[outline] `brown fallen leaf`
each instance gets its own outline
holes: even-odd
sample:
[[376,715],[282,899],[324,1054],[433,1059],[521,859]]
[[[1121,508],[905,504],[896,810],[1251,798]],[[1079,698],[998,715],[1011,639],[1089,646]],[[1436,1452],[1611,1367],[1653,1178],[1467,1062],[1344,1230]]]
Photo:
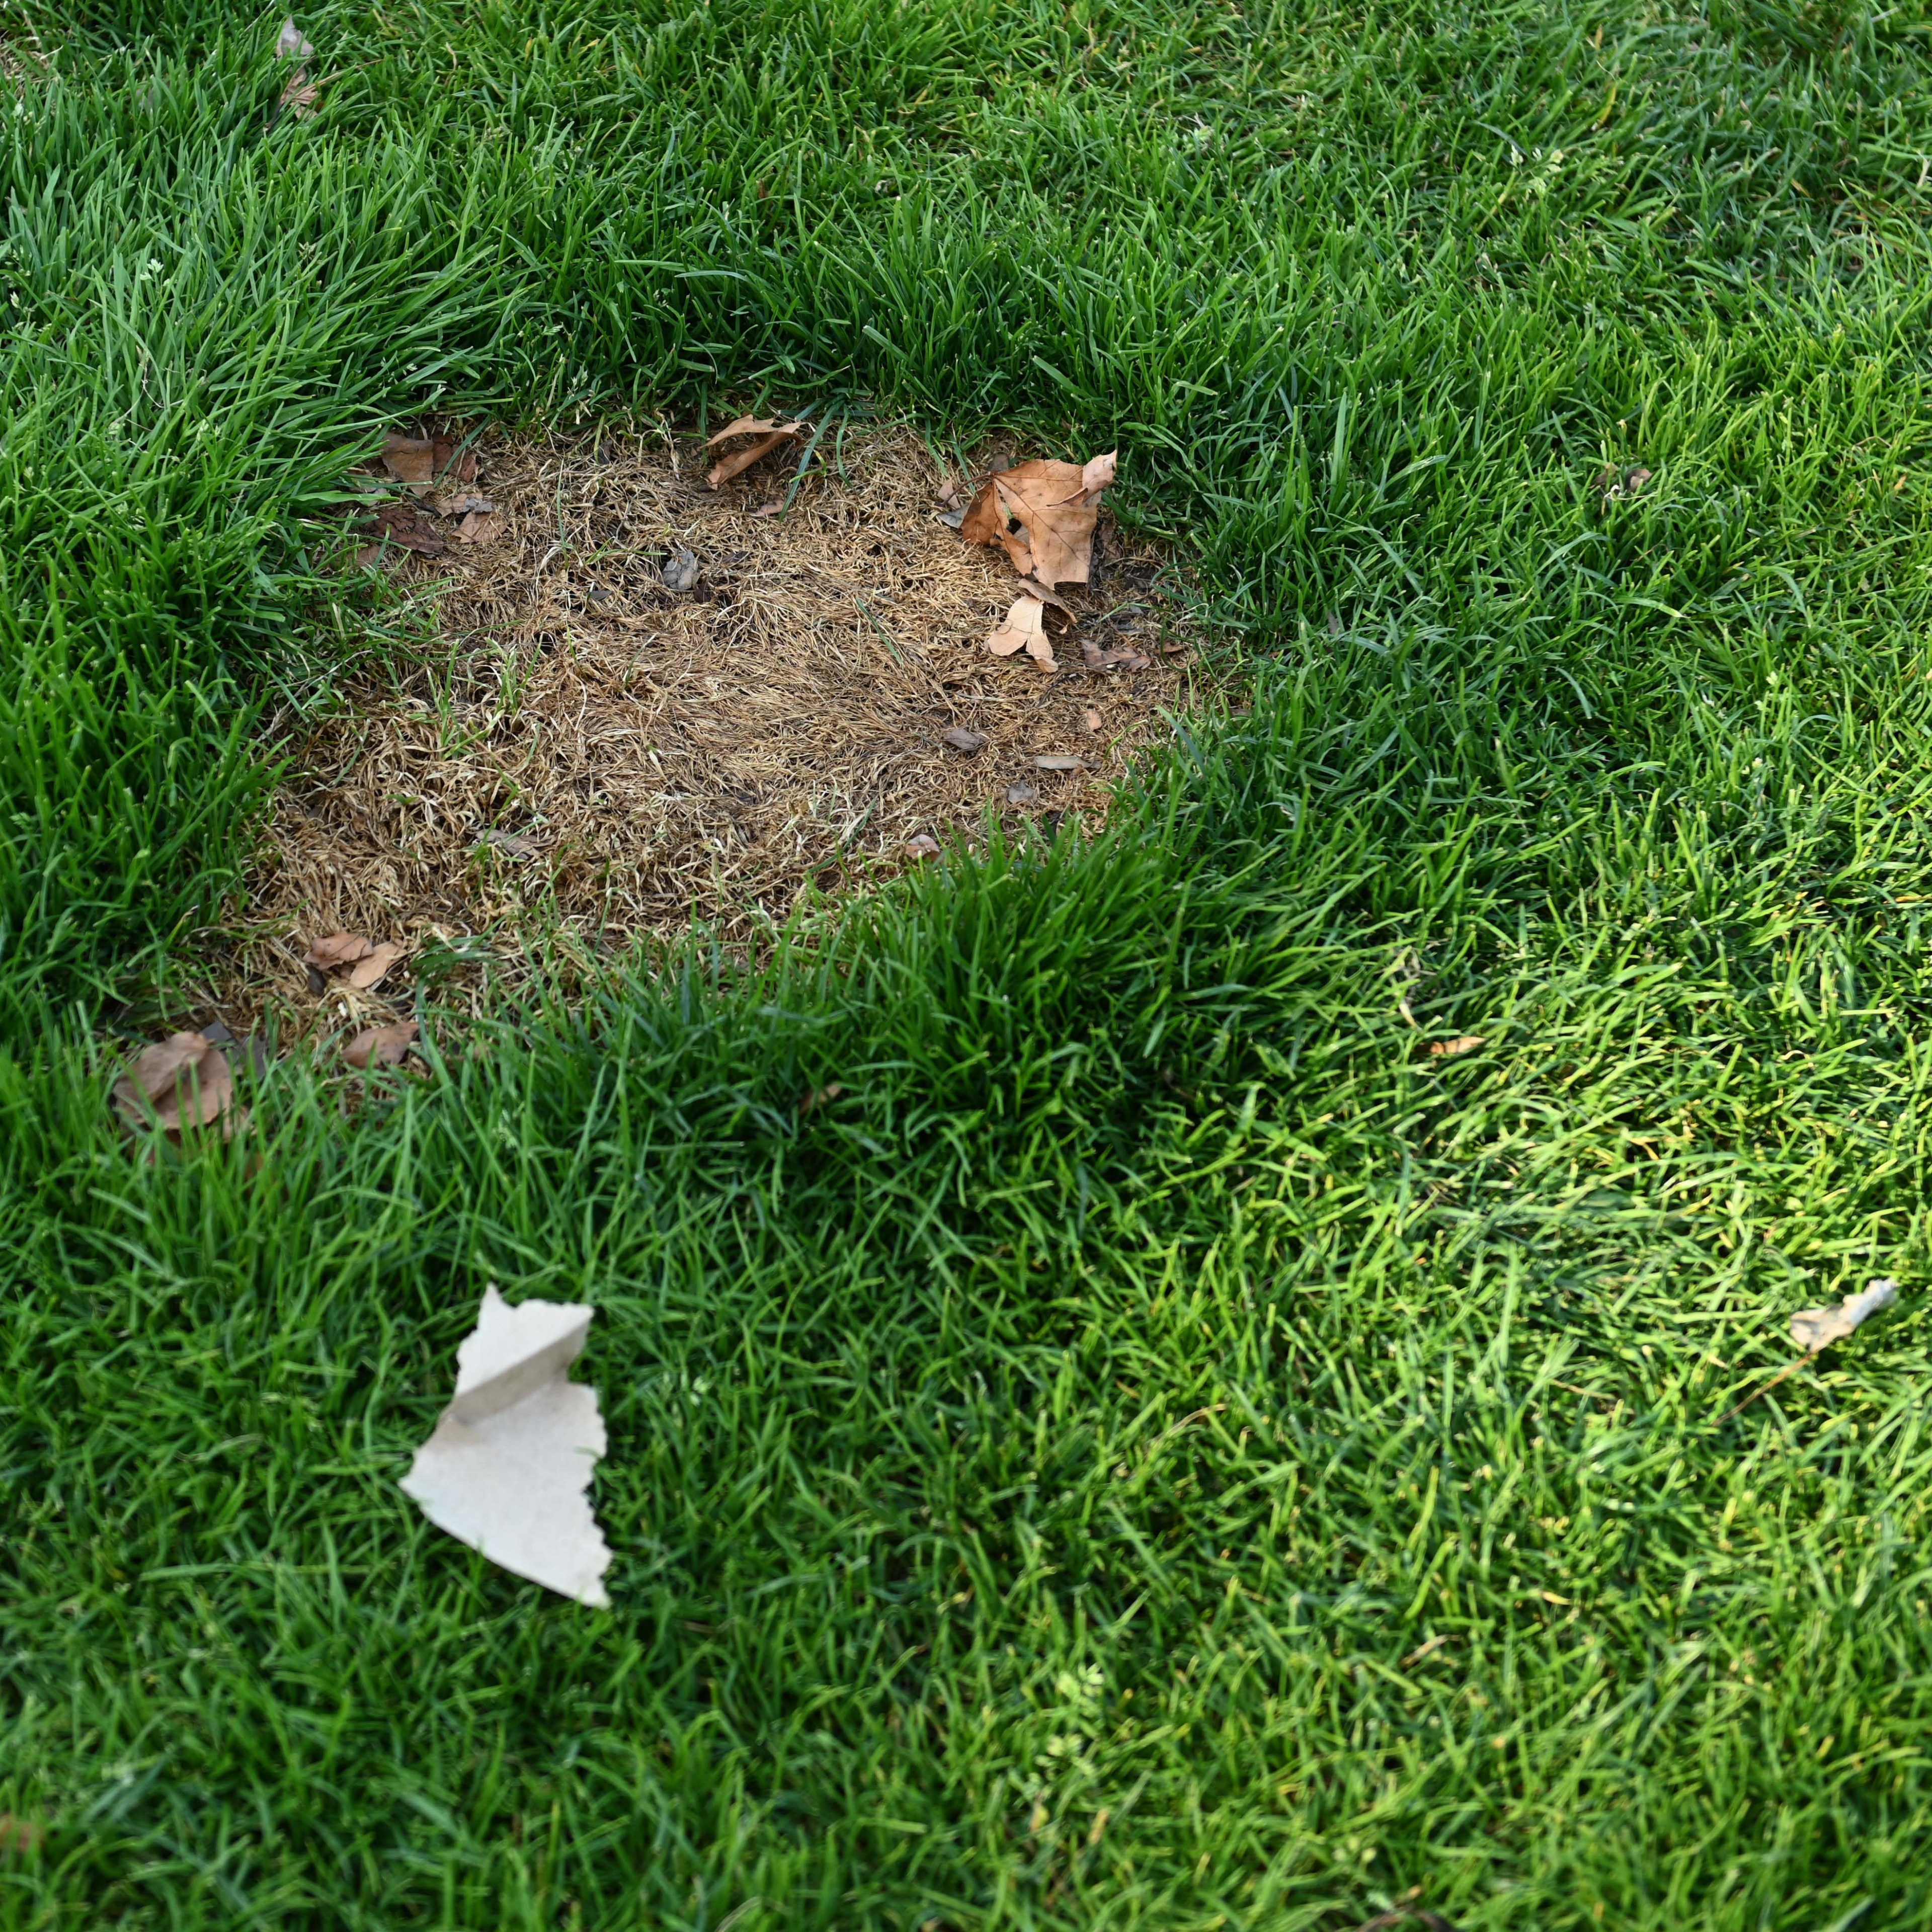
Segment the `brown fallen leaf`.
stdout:
[[1103,717],[1098,710],[1090,707],[1084,710],[1082,715],[1082,722],[1084,729],[1090,734],[1098,734],[1103,728]]
[[1047,670],[1057,668],[1051,641],[1045,631],[1043,603],[1036,596],[1026,592],[1015,601],[1004,621],[986,640],[986,648],[996,656],[1008,656],[1023,650]]
[[784,506],[778,499],[772,499],[757,507],[751,514],[758,518],[771,518],[782,514]]
[[465,514],[458,525],[455,533],[458,542],[466,545],[474,545],[486,541],[495,532],[498,520],[494,512],[478,510]]
[[538,841],[524,835],[492,830],[484,832],[477,841],[479,847],[487,846],[498,849],[515,858],[526,860],[542,857],[543,848]]
[[139,1112],[139,1099],[156,1104],[172,1091],[181,1072],[199,1064],[211,1043],[199,1033],[177,1033],[165,1041],[145,1048],[131,1068],[115,1084],[117,1105],[124,1093]]
[[1129,670],[1150,668],[1153,660],[1138,650],[1129,647],[1105,650],[1091,640],[1082,638],[1082,649],[1084,668],[1093,671],[1119,668]]
[[951,728],[940,734],[943,742],[956,750],[970,754],[980,750],[987,741],[983,735],[962,728]]
[[460,518],[470,514],[490,514],[497,508],[494,500],[488,496],[471,493],[441,496],[432,499],[431,506],[438,515],[446,518]]
[[1037,788],[1023,782],[1015,782],[1006,788],[1006,800],[1008,803],[1016,805],[1026,804],[1036,801],[1039,796]]
[[373,512],[373,521],[386,535],[389,542],[427,556],[447,555],[448,546],[426,514],[412,502],[384,504]]
[[435,475],[435,446],[433,439],[406,436],[394,431],[387,434],[380,460],[385,471],[394,480],[412,485],[430,484]]
[[957,482],[947,474],[942,472],[940,488],[935,500],[940,508],[950,510],[962,508],[964,502]]
[[400,1064],[420,1035],[419,1022],[412,1019],[382,1027],[365,1029],[358,1033],[343,1052],[346,1063],[359,1070],[366,1070],[371,1064],[392,1066]]
[[1485,1036],[1462,1036],[1430,1042],[1427,1049],[1430,1057],[1444,1058],[1461,1054],[1480,1047],[1485,1044]]
[[783,444],[799,441],[806,427],[802,422],[741,417],[706,440],[706,448],[746,436],[756,439],[746,446],[720,458],[707,473],[707,483],[715,490]]
[[338,970],[365,958],[375,950],[371,940],[360,934],[339,932],[313,941],[305,957],[304,964],[325,972]]
[[379,542],[364,547],[357,551],[353,561],[356,568],[367,569],[377,563],[383,557],[385,547]]
[[204,1034],[179,1033],[144,1049],[130,1070],[115,1083],[112,1096],[116,1109],[130,1130],[152,1126],[177,1139],[184,1126],[206,1126],[222,1119],[225,1138],[233,1134],[242,1120],[230,1114],[235,1094],[232,1070],[219,1046]]
[[1114,478],[1115,452],[1110,452],[1082,466],[1040,458],[991,476],[975,497],[960,526],[962,536],[976,544],[1002,545],[1016,570],[1049,588],[1064,583],[1086,584],[1090,575],[1091,548],[1100,495]]
[[386,942],[373,947],[368,955],[354,964],[347,974],[348,984],[358,990],[370,990],[380,983],[403,954],[404,948],[395,943]]
[[1022,577],[1020,586],[1022,590],[1059,610],[1066,616],[1070,624],[1078,625],[1078,616],[1071,606],[1054,591],[1034,578]]
[[938,841],[928,834],[920,833],[907,840],[905,849],[908,856],[916,861],[940,856],[941,849]]
[[808,1090],[799,1102],[797,1111],[802,1114],[808,1114],[837,1100],[846,1091],[842,1082],[833,1082]]
[[1056,755],[1040,755],[1034,760],[1036,768],[1042,771],[1054,772],[1071,772],[1084,769],[1084,761],[1078,758]]
[[44,1827],[38,1821],[20,1818],[10,1813],[0,1812],[0,1855],[18,1855],[38,1851],[44,1839]]
[[460,449],[455,440],[447,436],[438,436],[432,439],[432,458],[434,474],[439,478],[446,477],[464,482],[475,481],[478,472],[478,460],[474,449]]
[[292,18],[286,18],[278,32],[274,51],[278,59],[304,61],[313,57],[315,50],[297,27]]
[[296,119],[310,118],[317,109],[321,85],[308,81],[306,68],[297,67],[283,88],[278,99],[278,106]]

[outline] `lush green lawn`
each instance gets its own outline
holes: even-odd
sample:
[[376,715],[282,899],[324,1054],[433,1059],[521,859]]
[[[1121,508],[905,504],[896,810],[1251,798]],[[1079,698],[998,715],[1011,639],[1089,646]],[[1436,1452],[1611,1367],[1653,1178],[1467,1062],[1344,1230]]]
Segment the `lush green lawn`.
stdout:
[[[299,16],[333,82],[314,120],[276,119],[272,16],[184,0],[10,4],[7,34],[45,34],[56,69],[0,92],[0,1262],[1,1810],[46,1826],[38,1852],[0,1854],[0,1928],[1346,1928],[1411,1892],[1472,1928],[1907,1927],[1932,1918],[1925,1187],[1932,894],[1930,21],[1923,8],[1390,4],[1368,12],[1130,0],[716,0],[705,7],[345,0]],[[1125,506],[1180,536],[1256,673],[1252,715],[1181,741],[1097,844],[955,860],[746,979],[622,970],[586,1006],[509,1013],[388,1104],[345,1121],[327,1079],[278,1064],[244,1144],[140,1169],[107,1125],[102,1028],[224,903],[268,774],[252,731],[260,704],[382,638],[304,552],[303,522],[380,423],[413,412],[706,405],[876,395],[945,424],[1016,423],[1058,454],[1121,444]],[[613,1438],[595,1497],[616,1557],[608,1614],[542,1596],[430,1531],[397,1487],[487,1281],[598,1304],[589,1362]],[[1723,1412],[1786,1357],[1786,1317],[1885,1271],[1905,1283],[1898,1308],[1733,1421]],[[1653,472],[1636,497],[1604,498],[1605,466]]]

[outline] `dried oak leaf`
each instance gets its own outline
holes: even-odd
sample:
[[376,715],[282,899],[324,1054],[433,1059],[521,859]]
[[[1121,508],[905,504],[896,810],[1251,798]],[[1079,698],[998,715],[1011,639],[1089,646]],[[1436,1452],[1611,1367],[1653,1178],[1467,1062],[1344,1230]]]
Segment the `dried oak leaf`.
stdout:
[[440,496],[432,499],[431,506],[438,515],[446,518],[460,518],[471,514],[488,515],[497,508],[494,500],[485,495],[464,492],[460,494]]
[[498,519],[492,510],[472,510],[464,515],[458,525],[455,533],[458,541],[466,545],[473,545],[484,542],[494,533]]
[[358,990],[370,990],[380,983],[403,954],[404,948],[396,943],[386,942],[373,947],[368,954],[352,965],[346,975],[350,986]]
[[344,1059],[352,1066],[366,1071],[371,1064],[393,1066],[400,1064],[420,1035],[419,1022],[411,1020],[382,1027],[365,1029],[358,1033],[344,1051]]
[[1039,458],[991,476],[976,496],[960,526],[961,536],[973,543],[1001,544],[1016,570],[1049,589],[1062,583],[1086,584],[1090,576],[1092,542],[1100,496],[1114,478],[1116,452],[1108,452],[1082,465]]
[[1004,621],[986,640],[986,648],[994,654],[1005,656],[1024,650],[1046,670],[1057,668],[1052,644],[1045,631],[1043,603],[1036,596],[1026,592],[1015,601]]
[[741,417],[706,440],[707,449],[742,436],[754,438],[748,446],[720,458],[707,473],[707,484],[715,490],[783,444],[798,441],[805,429],[803,422]]
[[1795,1342],[1810,1355],[1815,1356],[1831,1343],[1850,1336],[1870,1316],[1895,1301],[1899,1284],[1890,1277],[1876,1277],[1859,1293],[1846,1298],[1836,1306],[1814,1308],[1798,1311],[1790,1318],[1790,1330]]

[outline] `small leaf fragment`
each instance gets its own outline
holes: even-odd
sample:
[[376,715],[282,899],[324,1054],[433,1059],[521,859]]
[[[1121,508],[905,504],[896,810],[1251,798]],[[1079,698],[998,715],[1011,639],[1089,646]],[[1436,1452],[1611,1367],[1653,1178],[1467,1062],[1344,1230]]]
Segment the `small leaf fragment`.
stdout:
[[1444,1058],[1457,1055],[1478,1048],[1485,1044],[1485,1036],[1462,1036],[1430,1042],[1427,1050],[1431,1057]]
[[1020,805],[1035,802],[1040,795],[1036,787],[1023,782],[1015,782],[1006,788],[1006,800],[1009,804]]
[[1848,1336],[1871,1315],[1895,1301],[1899,1286],[1894,1279],[1874,1277],[1863,1292],[1846,1297],[1837,1306],[1799,1310],[1790,1318],[1790,1330],[1794,1340],[1808,1355],[1815,1356],[1831,1343]]
[[657,572],[659,581],[665,590],[677,595],[689,591],[698,583],[701,568],[698,557],[688,548],[680,547],[674,550]]
[[473,510],[463,515],[455,532],[458,541],[466,546],[472,546],[484,542],[494,534],[498,519],[492,510]]
[[916,861],[938,857],[941,849],[938,841],[928,834],[920,833],[907,840],[905,849],[908,856]]
[[940,734],[944,743],[962,753],[970,754],[980,751],[987,741],[983,735],[962,728],[950,728]]
[[1042,755],[1036,757],[1034,761],[1036,769],[1049,772],[1069,772],[1084,770],[1084,760],[1076,757],[1055,755]]
[[1097,709],[1089,707],[1082,712],[1082,722],[1084,728],[1090,734],[1098,734],[1103,728],[1104,721],[1102,714]]

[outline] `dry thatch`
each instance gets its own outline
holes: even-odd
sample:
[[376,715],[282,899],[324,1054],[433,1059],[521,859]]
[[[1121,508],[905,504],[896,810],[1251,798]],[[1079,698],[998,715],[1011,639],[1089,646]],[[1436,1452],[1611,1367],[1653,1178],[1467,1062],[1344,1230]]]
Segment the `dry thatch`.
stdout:
[[[388,526],[442,556],[388,548],[373,562],[434,604],[447,658],[345,689],[328,718],[288,743],[292,765],[243,906],[244,943],[223,1010],[302,992],[303,943],[333,930],[511,953],[534,922],[598,947],[644,933],[670,938],[701,922],[730,945],[755,945],[814,884],[826,891],[915,860],[908,842],[982,830],[989,808],[1012,818],[1100,814],[1130,752],[1167,732],[1163,712],[1192,701],[1199,670],[1156,581],[1162,560],[1102,517],[1093,585],[1066,592],[1082,624],[1057,644],[1060,673],[991,657],[982,646],[1018,588],[1003,555],[968,544],[938,520],[947,481],[920,442],[902,432],[827,436],[788,512],[770,514],[797,466],[783,451],[714,491],[696,440],[605,433],[573,440],[478,441],[474,479],[416,488]],[[1080,640],[1147,655],[1146,668],[1082,669]],[[460,540],[461,500],[482,494],[494,508]],[[944,741],[948,730],[984,736],[970,754]],[[1078,771],[1042,770],[1040,757],[1079,759]]]

